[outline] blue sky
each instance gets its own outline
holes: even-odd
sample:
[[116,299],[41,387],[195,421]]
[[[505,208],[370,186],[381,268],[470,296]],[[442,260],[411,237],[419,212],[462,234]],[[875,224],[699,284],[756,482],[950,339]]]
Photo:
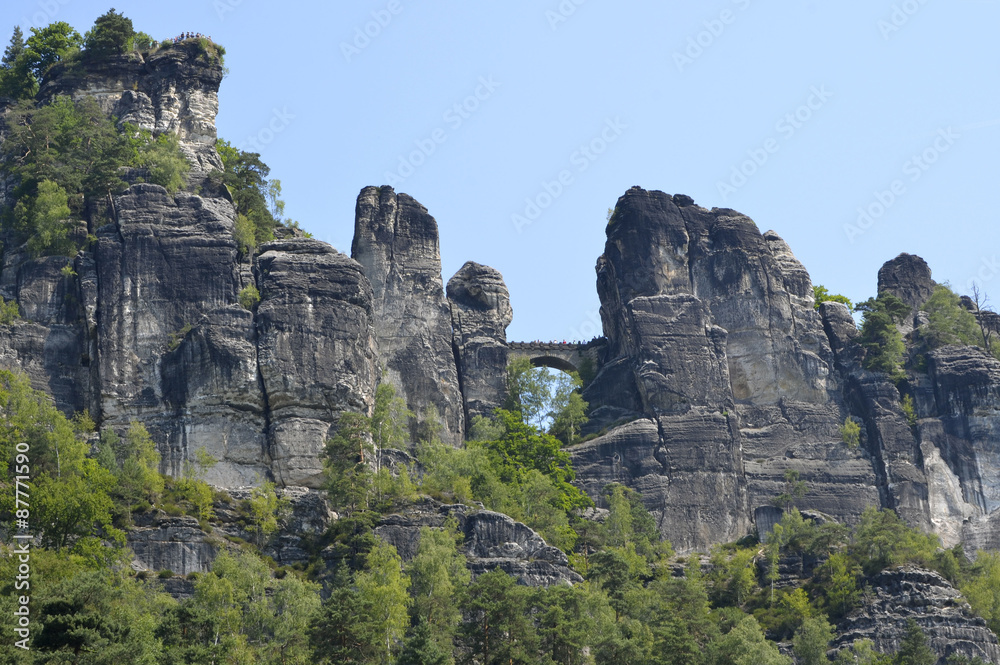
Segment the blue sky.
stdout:
[[[349,253],[356,194],[366,185],[391,184],[422,202],[439,222],[445,282],[469,259],[500,269],[511,292],[514,320],[507,333],[511,340],[588,338],[599,333],[594,263],[603,250],[606,212],[631,185],[690,195],[702,207],[733,207],[783,236],[817,282],[858,301],[875,294],[877,268],[902,251],[923,255],[938,279],[965,293],[972,278],[1000,305],[1000,235],[996,199],[1000,149],[999,0],[853,0],[772,4],[757,0],[714,0],[696,3],[587,0],[438,1],[384,0],[327,3],[260,0],[119,1],[114,4],[140,29],[162,39],[187,30],[208,34],[228,49],[218,125],[220,136],[259,152],[283,184],[288,214],[316,236]],[[0,26],[7,31],[63,19],[84,32],[110,5],[81,0],[7,1]]]

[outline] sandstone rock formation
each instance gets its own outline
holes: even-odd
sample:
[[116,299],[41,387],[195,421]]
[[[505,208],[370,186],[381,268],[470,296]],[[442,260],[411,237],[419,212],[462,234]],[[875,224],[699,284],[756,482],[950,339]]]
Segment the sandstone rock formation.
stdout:
[[411,432],[415,441],[420,434],[420,426],[428,407],[434,407],[444,427],[441,437],[454,445],[460,444],[464,435],[464,411],[452,345],[451,316],[442,283],[437,223],[417,201],[405,194],[396,194],[391,187],[367,187],[360,192],[357,202],[352,257],[361,264],[373,288],[375,327],[380,356],[388,380],[415,415]]
[[258,355],[260,375],[268,407],[271,470],[280,484],[318,487],[322,481],[321,450],[341,414],[349,411],[370,415],[377,380],[372,289],[356,262],[324,243],[307,238],[274,241],[263,246],[255,268],[262,298],[257,310]]
[[749,531],[752,511],[781,493],[785,470],[796,470],[809,486],[808,506],[847,520],[878,499],[870,461],[843,446],[837,429],[847,415],[830,342],[814,303],[809,275],[776,233],[760,234],[751,220],[729,209],[701,209],[688,198],[633,188],[620,199],[608,224],[608,242],[597,266],[601,313],[609,350],[602,370],[585,391],[598,428],[625,419],[641,419],[573,450],[581,483],[596,500],[598,487],[613,480],[641,489],[647,507],[660,517],[661,530],[682,552]]
[[182,149],[192,164],[189,182],[199,185],[210,171],[223,168],[214,146],[217,138],[215,120],[218,110],[218,91],[223,75],[223,67],[219,60],[201,48],[197,42],[191,41],[155,51],[144,60],[138,53],[87,61],[83,68],[56,64],[50,72],[40,94],[40,99],[50,99],[59,95],[67,95],[77,100],[85,97],[95,100],[107,115],[154,132],[172,132],[178,135]]
[[447,295],[450,305],[454,347],[465,412],[466,423],[470,424],[475,416],[489,416],[495,408],[501,406],[506,389],[506,367],[508,363],[508,350],[506,342],[506,327],[510,324],[513,315],[506,286],[499,272],[489,267],[469,261],[447,283]]
[[883,571],[872,579],[870,592],[866,594],[861,607],[853,612],[837,626],[837,637],[832,647],[838,650],[850,646],[856,639],[871,639],[877,651],[891,653],[898,649],[903,637],[908,619],[914,619],[927,636],[929,645],[940,657],[940,664],[949,656],[956,654],[970,658],[978,657],[989,663],[1000,663],[1000,644],[981,618],[975,617],[967,604],[945,579],[936,573],[910,566]]
[[541,536],[526,526],[502,514],[484,510],[475,510],[463,505],[442,505],[429,499],[410,507],[401,513],[384,516],[374,531],[378,536],[395,547],[404,561],[408,561],[416,555],[422,527],[441,528],[449,517],[455,519],[464,538],[462,550],[468,560],[468,566],[474,577],[499,568],[527,586],[548,586],[553,584],[581,582],[582,578],[568,567],[568,559],[562,551],[545,543]]

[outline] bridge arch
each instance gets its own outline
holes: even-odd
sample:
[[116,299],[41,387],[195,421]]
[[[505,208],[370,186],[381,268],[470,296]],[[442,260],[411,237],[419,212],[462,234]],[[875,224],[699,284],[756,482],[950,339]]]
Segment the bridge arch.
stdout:
[[529,356],[530,363],[535,367],[546,367],[563,371],[568,373],[579,372],[579,368],[570,361],[560,357],[552,355]]
[[579,372],[584,363],[589,362],[594,368],[600,365],[605,342],[603,338],[584,344],[537,342],[512,342],[508,344],[508,351],[510,359],[526,356],[534,367],[547,367],[569,373],[574,372]]

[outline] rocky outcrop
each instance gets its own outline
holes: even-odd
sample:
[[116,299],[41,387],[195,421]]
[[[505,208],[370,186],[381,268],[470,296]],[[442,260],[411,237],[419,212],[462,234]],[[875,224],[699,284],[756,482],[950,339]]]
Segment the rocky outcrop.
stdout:
[[513,317],[507,288],[500,273],[492,268],[469,261],[447,283],[447,297],[450,305],[455,355],[467,423],[477,416],[490,416],[494,408],[501,407],[506,391],[506,368],[508,361],[508,348],[506,342],[506,329]]
[[951,585],[937,573],[909,566],[883,571],[869,580],[870,590],[863,596],[862,605],[837,626],[837,638],[831,646],[836,649],[846,648],[859,639],[871,639],[877,651],[891,653],[897,650],[904,635],[908,619],[914,619],[927,636],[929,645],[939,656],[941,664],[949,655],[956,654],[971,658],[978,657],[989,663],[1000,663],[1000,646],[983,619],[974,616],[968,605]]
[[66,95],[78,100],[85,98],[95,100],[106,114],[155,133],[172,132],[178,135],[182,149],[193,166],[188,180],[195,185],[200,184],[209,172],[223,167],[215,148],[216,134],[215,120],[218,110],[218,91],[223,75],[222,60],[193,39],[184,43],[157,49],[143,56],[137,53],[97,58],[84,58],[70,65],[58,64],[48,73],[46,83],[40,92],[40,99],[50,99],[58,95]]
[[656,518],[662,532],[680,553],[704,548],[705,544],[738,538],[750,529],[745,480],[743,475],[739,433],[729,414],[695,407],[684,415],[663,415],[656,419],[642,418],[611,430],[608,434],[573,448],[572,452],[578,485],[600,504],[603,500],[601,489],[610,482],[622,483],[639,491],[645,505]]
[[241,284],[233,235],[234,208],[222,199],[207,199],[181,192],[172,197],[161,186],[136,184],[116,200],[117,222],[98,229],[96,254],[97,280],[96,330],[101,422],[104,427],[124,428],[132,419],[144,422],[160,446],[165,469],[179,475],[185,460],[201,447],[221,462],[210,472],[209,481],[224,486],[247,484],[267,475],[266,406],[259,384],[253,315],[237,304]]
[[930,298],[936,285],[931,276],[931,271],[927,263],[921,257],[905,253],[902,253],[894,259],[885,263],[878,273],[878,293],[888,293],[897,297],[914,310],[918,309]]
[[946,346],[928,353],[928,373],[933,392],[933,404],[922,408],[933,408],[934,418],[921,419],[920,431],[930,494],[932,520],[948,544],[957,544],[967,529],[974,542],[981,539],[972,534],[982,529],[984,536],[990,531],[982,527],[1000,518],[1000,444],[996,435],[1000,428],[1000,363],[977,347]]
[[[236,488],[216,497],[212,523],[201,523],[192,516],[171,516],[161,510],[134,515],[134,526],[127,531],[127,542],[134,555],[132,566],[135,570],[171,571],[179,575],[209,571],[219,552],[236,547],[230,542],[253,541],[256,535],[248,531],[245,504],[251,497],[252,487]],[[306,564],[310,559],[309,542],[318,540],[336,517],[321,492],[301,487],[289,487],[276,489],[279,501],[283,504],[277,532],[261,545],[261,553],[280,565]]]
[[367,187],[360,192],[357,202],[352,255],[361,265],[372,286],[375,329],[381,362],[386,373],[385,379],[393,385],[415,415],[411,430],[414,442],[421,434],[420,425],[428,408],[433,406],[444,426],[441,438],[457,446],[464,437],[464,410],[452,345],[451,316],[442,283],[437,223],[417,201],[405,194],[396,194],[391,187]]
[[372,290],[358,263],[322,242],[309,239],[292,239],[271,242],[263,246],[255,267],[261,298],[256,317],[260,379],[268,405],[271,469],[280,484],[318,487],[322,480],[321,449],[344,412],[371,414],[377,377]]
[[863,453],[846,449],[837,429],[847,415],[834,354],[822,317],[815,308],[809,275],[775,232],[760,233],[750,219],[730,209],[701,209],[689,197],[633,188],[620,198],[608,224],[606,250],[596,265],[607,353],[602,369],[583,395],[591,404],[594,429],[625,419],[641,419],[573,450],[580,481],[597,501],[599,486],[619,477],[644,493],[645,506],[660,517],[661,531],[682,551],[746,534],[755,507],[768,504],[781,492],[786,470],[795,469],[811,489],[802,505],[848,520],[877,498],[874,473]]
[[455,520],[464,537],[462,549],[468,560],[468,566],[474,577],[495,569],[503,570],[527,586],[548,586],[553,584],[582,582],[582,578],[568,567],[568,559],[562,551],[546,544],[543,538],[533,530],[503,514],[482,510],[475,510],[463,505],[443,505],[431,500],[424,500],[400,513],[383,517],[375,531],[376,535],[395,547],[404,561],[412,559],[417,553],[421,528],[442,528],[449,517]]
[[133,567],[138,570],[167,571],[182,575],[209,570],[217,554],[216,542],[199,527],[198,520],[189,516],[169,517],[162,513],[151,513],[136,517],[135,527],[128,531],[128,544],[134,554]]

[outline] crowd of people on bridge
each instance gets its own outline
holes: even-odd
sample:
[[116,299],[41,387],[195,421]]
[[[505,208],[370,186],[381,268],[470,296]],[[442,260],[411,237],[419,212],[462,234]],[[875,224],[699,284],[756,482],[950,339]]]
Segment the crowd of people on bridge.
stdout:
[[582,342],[576,341],[568,342],[565,340],[560,341],[556,340],[548,341],[548,342],[541,340],[534,340],[529,344],[544,344],[565,345],[569,344],[576,345],[584,345],[592,343],[599,339],[596,335],[590,341],[586,342]]
[[205,35],[195,32],[185,32],[180,35],[175,37],[170,40],[173,44],[177,44],[186,40],[193,39],[199,39],[204,37],[210,41],[212,41],[211,36]]

